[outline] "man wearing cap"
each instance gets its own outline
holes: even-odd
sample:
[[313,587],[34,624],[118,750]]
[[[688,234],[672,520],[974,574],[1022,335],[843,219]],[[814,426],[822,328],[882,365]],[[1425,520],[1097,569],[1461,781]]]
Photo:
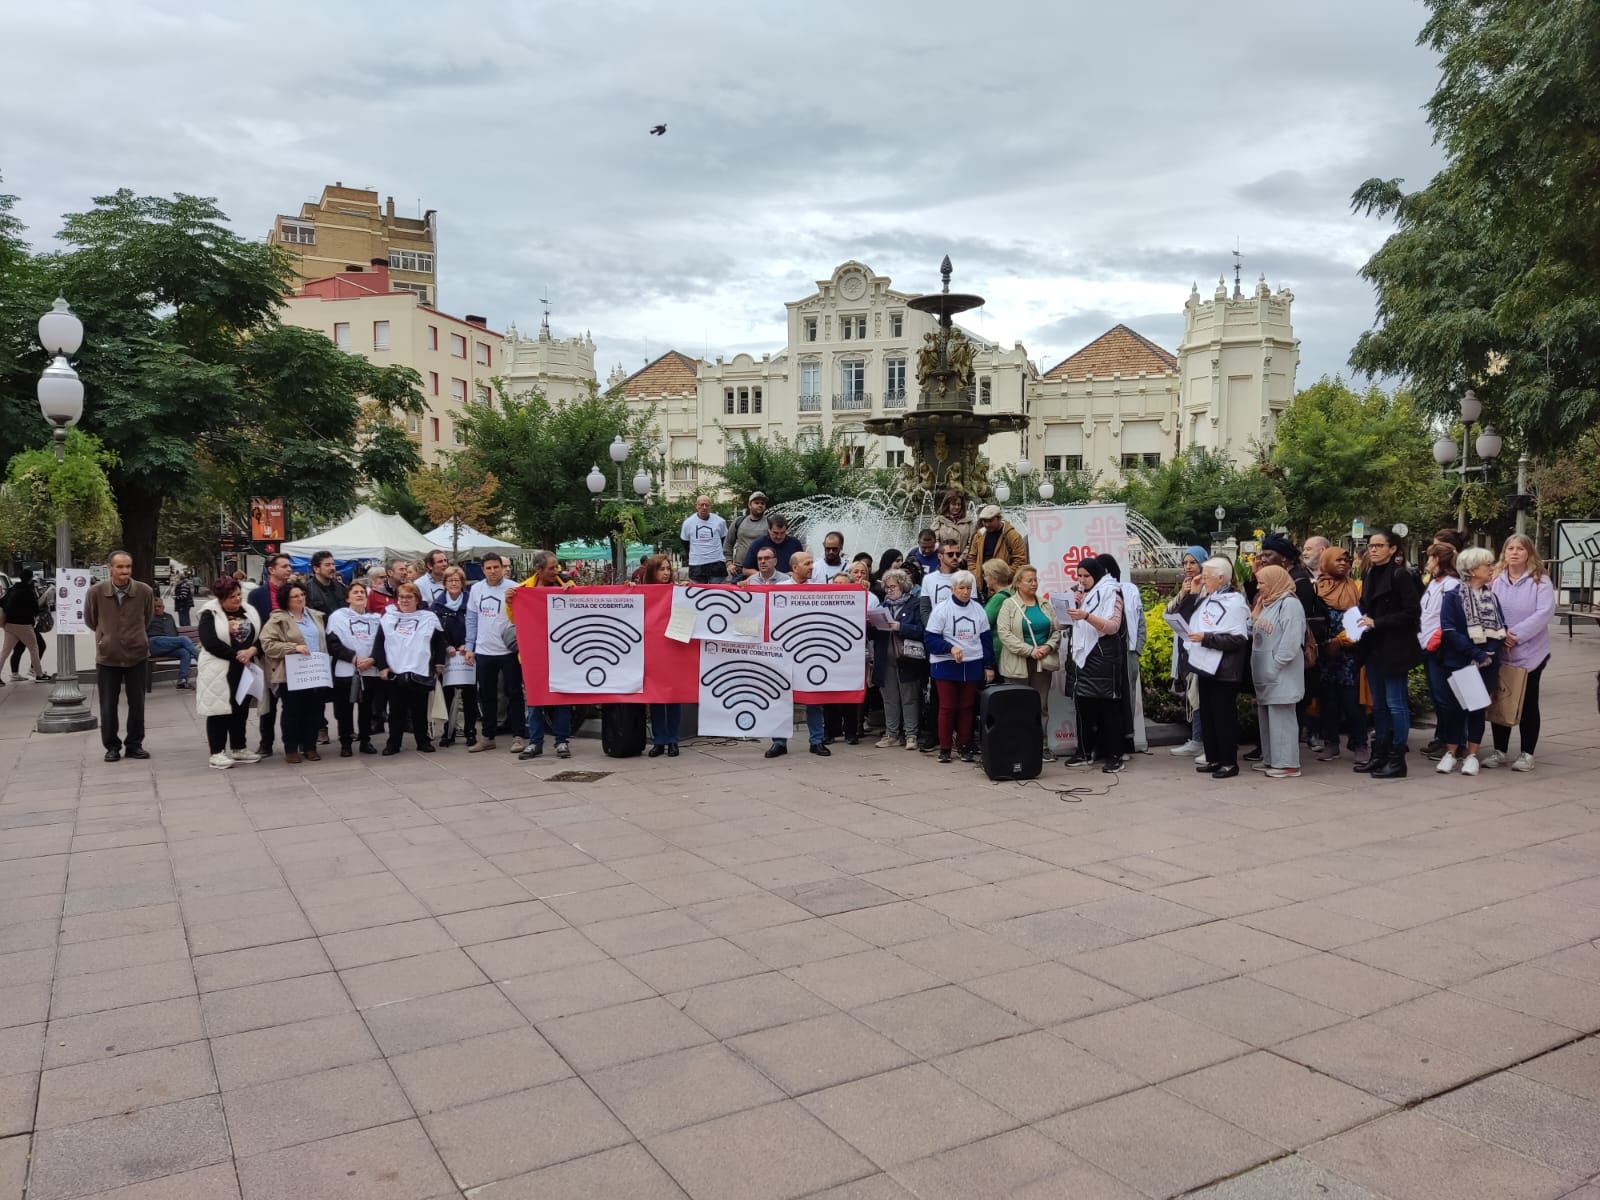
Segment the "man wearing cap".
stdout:
[[978,529],[974,532],[967,558],[967,568],[982,582],[982,564],[998,558],[1014,571],[1028,562],[1026,545],[1022,536],[1003,516],[1000,507],[991,504],[982,508],[978,515]]
[[736,582],[743,577],[742,567],[751,544],[767,533],[766,511],[767,498],[764,492],[756,491],[750,494],[745,512],[726,533],[723,544],[729,581]]

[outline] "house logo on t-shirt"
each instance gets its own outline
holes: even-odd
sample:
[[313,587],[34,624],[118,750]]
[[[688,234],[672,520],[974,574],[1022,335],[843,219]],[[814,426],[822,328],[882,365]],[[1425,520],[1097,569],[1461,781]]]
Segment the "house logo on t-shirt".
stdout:
[[976,638],[977,634],[976,622],[973,618],[965,616],[956,616],[952,622],[952,633],[955,638],[971,640]]

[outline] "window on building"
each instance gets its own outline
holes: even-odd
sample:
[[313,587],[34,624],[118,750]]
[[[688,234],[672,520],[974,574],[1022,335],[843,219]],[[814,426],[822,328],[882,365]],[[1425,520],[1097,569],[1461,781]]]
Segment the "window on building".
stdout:
[[434,269],[434,255],[428,252],[412,251],[391,249],[389,253],[389,264],[391,269],[423,273],[432,273]]
[[1159,468],[1162,463],[1162,457],[1160,453],[1125,453],[1120,456],[1120,464],[1123,469],[1152,469]]
[[886,359],[885,403],[888,404],[904,398],[906,374],[906,360],[902,358]]
[[430,325],[428,328],[429,332],[429,349],[435,351],[439,349],[438,334],[438,330],[437,326]]
[[725,415],[733,415],[735,412],[735,393],[733,388],[725,388],[724,409]]
[[801,363],[801,393],[802,399],[819,396],[821,390],[820,377],[820,363],[815,361]]
[[388,351],[390,347],[390,321],[373,321],[373,347],[375,351]]
[[754,387],[752,390],[752,414],[762,414],[762,387]]
[[1044,471],[1049,472],[1079,471],[1083,470],[1083,456],[1079,454],[1068,454],[1064,455],[1044,455]]
[[450,334],[450,355],[457,358],[466,359],[466,339],[463,335],[455,334]]
[[492,408],[492,398],[490,389],[488,385],[481,383],[475,384],[475,391],[476,403],[480,406],[486,408]]
[[864,393],[866,363],[862,360],[849,360],[841,363],[840,390],[844,396],[859,396]]
[[750,413],[750,397],[748,388],[739,388],[737,392],[737,412],[742,415]]
[[419,434],[420,428],[420,420],[417,414],[412,413],[408,413],[406,419],[406,428],[408,433],[413,434]]
[[431,393],[436,396],[440,394],[440,382],[438,373],[430,371],[429,373]]
[[813,426],[800,431],[795,442],[795,449],[802,452],[809,452],[820,448],[822,444],[821,430]]
[[315,225],[285,221],[280,224],[280,241],[284,243],[304,245],[315,245]]
[[861,445],[847,445],[841,448],[841,465],[853,468],[859,468],[865,466],[865,447]]
[[904,317],[902,313],[890,313],[890,332],[892,337],[899,338],[903,336],[904,330]]
[[491,366],[491,349],[489,345],[480,342],[475,344],[476,362],[480,365]]
[[906,465],[906,456],[907,452],[903,450],[891,450],[885,452],[885,466],[892,469],[897,469]]
[[411,293],[417,297],[420,303],[425,305],[429,303],[429,289],[427,285],[400,281],[392,281],[391,286],[395,291]]
[[451,378],[451,396],[454,403],[465,406],[466,401],[466,380]]
[[865,315],[850,315],[840,317],[840,336],[842,340],[866,340],[867,319]]
[[992,380],[988,377],[984,377],[979,381],[978,398],[978,404],[983,405],[992,405]]
[[729,467],[735,467],[740,464],[744,455],[744,448],[741,446],[728,446],[725,451],[725,465]]
[[803,319],[803,332],[804,340],[808,342],[816,342],[818,334],[818,322],[816,317],[808,317]]
[[436,443],[440,440],[441,425],[440,419],[436,417],[430,418],[431,426],[432,441]]
[[333,328],[333,339],[337,348],[346,352],[351,351],[350,322],[336,322]]
[[462,429],[458,426],[453,426],[453,440],[455,445],[462,446],[466,443]]

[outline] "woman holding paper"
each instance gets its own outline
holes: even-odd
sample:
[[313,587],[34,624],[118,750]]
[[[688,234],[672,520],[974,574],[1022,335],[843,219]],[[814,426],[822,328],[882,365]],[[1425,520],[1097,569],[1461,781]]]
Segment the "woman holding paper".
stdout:
[[1457,701],[1448,683],[1451,668],[1446,667],[1442,644],[1441,613],[1445,595],[1460,588],[1460,580],[1456,563],[1457,549],[1452,543],[1436,542],[1427,549],[1425,572],[1428,581],[1423,590],[1418,641],[1424,653],[1424,664],[1429,694],[1436,714],[1435,739],[1424,751],[1425,756],[1439,761],[1438,772],[1447,774],[1454,769],[1458,757],[1454,752],[1464,741],[1466,733],[1466,714]]
[[228,769],[236,763],[255,763],[261,758],[247,750],[248,694],[241,703],[239,696],[240,682],[247,668],[260,654],[259,636],[263,625],[259,614],[246,604],[244,592],[237,581],[225,575],[212,583],[210,600],[202,607],[197,620],[197,636],[202,649],[197,662],[196,699],[197,715],[205,718],[211,768]]
[[419,752],[434,753],[429,731],[428,706],[437,673],[446,660],[446,637],[436,615],[420,607],[420,591],[415,584],[405,583],[396,588],[395,605],[383,614],[372,652],[381,676],[389,681],[389,732],[382,756],[398,754],[407,718]]
[[[1504,542],[1492,586],[1508,628],[1500,663],[1526,672],[1519,722],[1519,757],[1511,764],[1514,771],[1532,771],[1540,729],[1540,682],[1549,658],[1548,628],[1554,614],[1555,594],[1552,581],[1528,536],[1514,533]],[[1484,767],[1499,765],[1509,753],[1511,729],[1509,725],[1493,725],[1493,749],[1481,760]]]
[[1368,765],[1357,764],[1356,770],[1369,772],[1373,778],[1405,778],[1410,719],[1406,682],[1409,672],[1423,660],[1417,640],[1421,618],[1421,586],[1416,576],[1397,557],[1397,540],[1387,529],[1379,528],[1371,532],[1367,549],[1369,565],[1363,579],[1362,615],[1356,624],[1364,631],[1357,645],[1372,698],[1376,744]]
[[1448,677],[1448,686],[1464,715],[1455,728],[1465,740],[1446,745],[1446,754],[1437,767],[1438,773],[1447,773],[1459,757],[1462,776],[1477,775],[1481,763],[1476,755],[1482,740],[1490,699],[1497,686],[1497,663],[1508,634],[1501,607],[1490,585],[1494,570],[1494,557],[1489,550],[1469,546],[1455,558],[1461,577],[1460,587],[1444,593],[1440,614],[1440,662]]
[[[1200,580],[1201,568],[1208,556],[1203,547],[1192,545],[1185,549],[1182,564],[1183,576],[1173,597],[1165,606],[1164,617],[1176,632],[1186,632],[1187,624],[1201,599]],[[1190,732],[1187,741],[1168,752],[1175,756],[1200,756],[1203,750],[1202,731],[1198,704],[1190,701],[1188,683],[1193,676],[1185,649],[1186,637],[1175,635],[1170,669],[1174,692],[1183,697],[1190,716]]]
[[980,682],[992,682],[994,675],[993,635],[982,606],[973,597],[977,580],[969,570],[955,572],[949,594],[932,607],[922,640],[930,656],[930,672],[938,693],[939,763],[952,762],[952,746],[959,746],[962,762],[974,761],[971,745],[975,702]]
[[1299,735],[1296,708],[1305,691],[1304,642],[1307,624],[1304,609],[1296,595],[1295,582],[1286,569],[1271,564],[1258,569],[1255,576],[1258,588],[1251,618],[1251,661],[1266,773],[1269,778],[1298,778],[1301,774],[1299,754]]
[[[335,610],[327,619],[329,650],[334,659],[333,701],[342,757],[352,757],[352,741],[358,739],[360,754],[377,754],[371,742],[372,711],[378,692],[371,684],[376,682],[376,668],[372,653],[380,618],[367,612],[368,590],[364,580],[352,580],[346,594],[346,606]],[[359,688],[359,700],[352,700],[352,691]]]
[[1048,704],[1051,681],[1060,664],[1059,646],[1062,632],[1050,608],[1039,596],[1037,567],[1026,563],[1015,572],[1012,594],[1000,605],[996,632],[1000,642],[999,661],[1000,676],[1006,681],[1031,686],[1040,697],[1042,732],[1045,738],[1044,760],[1055,761],[1048,744]]
[[1188,654],[1191,668],[1197,673],[1205,757],[1195,769],[1218,780],[1238,776],[1238,731],[1237,696],[1250,651],[1249,610],[1242,595],[1231,587],[1233,564],[1225,557],[1212,557],[1203,564],[1200,578],[1202,598],[1190,623]]
[[[649,704],[649,721],[653,743],[647,757],[680,756],[681,704]],[[674,585],[675,573],[671,560],[665,555],[653,555],[645,558],[640,567],[641,585]]]
[[1358,766],[1367,762],[1370,754],[1365,711],[1361,704],[1353,643],[1343,629],[1346,611],[1359,611],[1362,584],[1352,577],[1352,556],[1345,547],[1329,547],[1321,553],[1315,591],[1329,610],[1329,639],[1320,646],[1318,706],[1323,728],[1324,748],[1317,756],[1317,761],[1339,760],[1341,729]]
[[[470,748],[476,744],[476,717],[478,706],[474,656],[467,644],[467,600],[465,572],[458,566],[450,566],[445,571],[443,587],[436,592],[430,608],[440,623],[446,642],[446,669],[464,667],[471,673],[472,683],[444,683],[444,701],[448,712],[459,696],[460,700],[459,712],[464,730],[466,745]],[[451,746],[456,741],[453,725],[448,724],[440,741],[441,748]]]
[[1098,556],[1081,561],[1076,576],[1084,594],[1067,613],[1071,621],[1070,653],[1075,667],[1072,686],[1079,727],[1079,748],[1067,762],[1068,767],[1086,765],[1100,758],[1106,773],[1119,773],[1125,764],[1122,756],[1125,734],[1123,701],[1128,682],[1123,627],[1124,602],[1121,587]]
[[277,593],[279,608],[267,618],[261,634],[262,649],[267,661],[268,681],[278,698],[282,739],[286,763],[297,764],[304,760],[318,763],[317,738],[329,690],[325,687],[290,688],[286,660],[290,656],[328,655],[328,648],[322,614],[306,605],[307,595],[304,585],[292,579],[279,586]]

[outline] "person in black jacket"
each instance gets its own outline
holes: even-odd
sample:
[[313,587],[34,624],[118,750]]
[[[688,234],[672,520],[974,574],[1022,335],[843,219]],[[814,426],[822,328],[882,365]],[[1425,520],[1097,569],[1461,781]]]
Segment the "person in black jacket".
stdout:
[[1415,574],[1396,559],[1397,539],[1389,530],[1380,528],[1372,532],[1367,547],[1369,566],[1362,583],[1360,626],[1367,631],[1356,644],[1356,653],[1365,671],[1373,705],[1375,746],[1368,762],[1353,769],[1370,773],[1373,778],[1405,778],[1410,720],[1407,686],[1408,673],[1423,660],[1418,638],[1421,619],[1421,586]]
[[14,681],[20,660],[17,654],[25,648],[29,653],[32,678],[36,682],[47,682],[50,677],[43,671],[40,644],[35,628],[40,611],[39,596],[34,584],[31,568],[24,568],[20,579],[6,594],[0,608],[3,618],[0,622],[0,629],[4,632],[3,645],[0,649],[0,661],[10,656]]
[[[474,665],[474,656],[467,646],[467,597],[465,572],[461,567],[452,565],[445,569],[443,583],[434,594],[431,610],[439,620],[445,636],[447,665],[456,658],[463,658],[468,665]],[[478,689],[475,683],[468,684],[445,685],[444,692],[447,711],[460,700],[459,712],[468,749],[477,744]],[[456,741],[453,719],[440,740],[441,747],[451,747]]]
[[[1225,557],[1211,557],[1201,566],[1201,599],[1188,623],[1192,669],[1197,673],[1204,752],[1195,770],[1221,780],[1238,776],[1238,725],[1237,702],[1241,682],[1246,676],[1250,650],[1249,609],[1242,596],[1231,587],[1233,564]],[[1193,647],[1219,652],[1216,660],[1199,661]]]
[[1070,656],[1074,665],[1071,687],[1078,719],[1079,742],[1077,751],[1067,760],[1067,767],[1090,765],[1099,757],[1104,759],[1103,771],[1114,774],[1123,770],[1123,701],[1128,685],[1125,648],[1123,599],[1120,587],[1110,576],[1101,556],[1083,559],[1077,570],[1079,591],[1067,610],[1071,621]]
[[395,605],[384,613],[374,642],[373,658],[381,676],[389,681],[389,733],[381,755],[398,754],[407,718],[419,751],[433,754],[434,750],[429,731],[428,707],[434,681],[446,658],[446,637],[435,614],[420,607],[420,591],[415,584],[403,583],[396,589]]

